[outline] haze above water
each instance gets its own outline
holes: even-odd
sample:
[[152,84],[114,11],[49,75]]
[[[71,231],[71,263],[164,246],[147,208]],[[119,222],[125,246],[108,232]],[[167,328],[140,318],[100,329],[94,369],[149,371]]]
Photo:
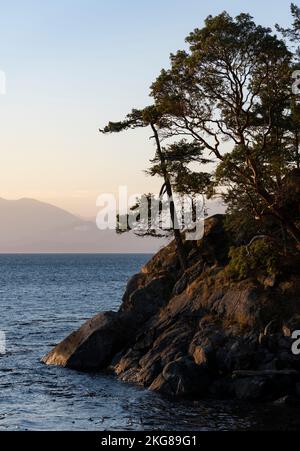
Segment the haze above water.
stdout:
[[[11,201],[0,198],[0,253],[154,253],[166,244],[167,240],[148,237],[140,238],[131,233],[119,235],[113,230],[99,231],[96,225],[96,217],[92,220],[85,220],[55,206],[31,199],[22,199],[15,201]],[[209,215],[218,212],[225,212],[222,203],[214,202],[210,204]]]
[[88,221],[78,217],[52,205],[31,199],[23,199],[15,201],[0,199],[0,253],[132,253],[155,252],[164,245],[164,241],[151,238],[141,239],[130,233],[121,236],[116,234],[114,230],[99,231],[96,226],[96,219]]

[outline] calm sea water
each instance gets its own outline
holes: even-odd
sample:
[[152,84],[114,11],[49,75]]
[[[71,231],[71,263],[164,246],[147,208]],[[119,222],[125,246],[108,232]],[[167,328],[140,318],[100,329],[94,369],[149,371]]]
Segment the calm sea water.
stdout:
[[284,429],[291,426],[297,416],[297,412],[258,406],[223,402],[172,402],[132,385],[122,383],[112,376],[103,374],[89,375],[71,371],[66,369],[43,366],[39,360],[58,342],[82,324],[87,319],[102,310],[117,310],[128,278],[139,270],[149,257],[145,255],[0,255],[0,330],[5,331],[7,338],[7,354],[0,357],[0,430],[145,430],[192,431],[205,430]]

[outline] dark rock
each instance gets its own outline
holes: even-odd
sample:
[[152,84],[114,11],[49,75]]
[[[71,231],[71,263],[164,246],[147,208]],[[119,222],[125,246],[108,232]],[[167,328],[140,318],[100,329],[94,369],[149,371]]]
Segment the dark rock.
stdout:
[[146,285],[147,278],[147,274],[140,273],[130,277],[132,278],[128,281],[127,286],[125,292],[123,296],[122,305],[126,305],[129,301],[130,296],[137,290],[142,287]]
[[254,367],[254,368],[251,369],[261,369],[259,370],[270,369],[268,368],[263,368],[267,366],[268,366],[273,362],[275,358],[275,354],[271,353],[268,348],[263,346],[259,346],[256,351]]
[[264,333],[260,333],[258,340],[259,345],[267,347],[268,343],[268,338]]
[[175,285],[173,291],[172,295],[178,295],[182,293],[187,287],[189,279],[187,274],[185,273],[178,281]]
[[278,362],[278,368],[281,369],[294,369],[300,371],[300,356],[293,355],[291,351],[285,350],[287,351],[280,351],[277,356]]
[[165,305],[169,297],[172,286],[170,286],[170,279],[166,276],[156,277],[145,285],[145,275],[137,275],[132,278],[127,287],[122,306],[119,313],[109,312],[98,315],[82,326],[79,330],[68,337],[43,359],[43,362],[49,365],[58,365],[67,367],[73,369],[85,371],[93,371],[106,368],[117,353],[124,349],[137,332],[138,328],[145,322],[154,315]]
[[272,335],[270,334],[275,334],[279,329],[279,324],[277,320],[271,320],[267,325],[264,330],[264,335],[267,336]]
[[149,390],[159,393],[162,395],[167,396],[175,396],[175,394],[173,390],[171,385],[169,383],[164,377],[162,373],[153,381],[153,382],[149,388]]
[[138,383],[138,373],[136,370],[136,368],[132,367],[133,368],[129,368],[127,371],[123,372],[121,376],[119,376],[120,378],[123,382]]
[[173,291],[172,295],[180,295],[187,287],[190,284],[202,274],[204,270],[204,264],[201,257],[198,258],[201,260],[196,262],[190,269],[189,267],[175,285]]
[[299,405],[299,400],[297,399],[293,396],[287,395],[275,401],[274,404],[276,406],[295,406]]
[[[298,313],[297,313],[291,317],[289,321],[285,324],[286,329],[291,332],[291,336],[293,332],[297,330],[300,330],[300,314]],[[299,280],[299,284],[300,286],[300,282]]]
[[128,338],[128,324],[121,319],[118,314],[111,312],[100,314],[85,323],[80,329],[69,336],[44,358],[43,362],[48,365],[57,365],[83,371],[93,371],[106,368],[110,363],[115,354],[123,348]]
[[123,357],[124,355],[124,350],[121,351],[114,355],[113,359],[111,361],[110,365],[110,369],[114,370],[116,365],[118,364]]
[[290,352],[292,348],[293,340],[287,335],[283,336],[285,337],[279,336],[278,339],[278,348],[281,350],[285,350]]
[[255,343],[245,341],[239,338],[235,338],[231,337],[223,346],[220,345],[215,347],[216,351],[216,365],[219,371],[226,374],[238,369],[243,370],[247,370],[253,368],[257,354],[255,346]]
[[239,323],[243,328],[250,327],[255,328],[259,326],[261,322],[260,313],[260,306],[263,301],[263,298],[267,296],[265,292],[258,287],[252,285],[243,287],[243,282],[241,285],[227,291],[225,295],[212,306],[212,311],[216,313],[220,317],[226,317],[230,321]]
[[279,335],[277,334],[273,334],[268,337],[268,342],[267,344],[269,351],[275,354],[279,352],[280,344]]
[[160,276],[152,280],[145,286],[134,291],[131,295],[127,296],[120,309],[120,313],[125,313],[131,315],[132,326],[140,325],[146,322],[164,306],[165,306],[170,296],[170,293],[172,289],[172,284],[169,277],[165,276]]
[[229,357],[231,361],[231,370],[248,370],[253,368],[254,361],[256,356],[256,352],[253,344],[250,344],[243,341],[236,341],[232,346],[229,353]]
[[137,378],[137,382],[142,385],[146,387],[150,386],[157,377],[158,377],[162,370],[162,366],[160,361],[158,360],[154,362],[150,365],[148,365],[140,370],[138,373]]
[[210,384],[210,380],[207,372],[204,368],[200,368],[187,358],[181,358],[165,366],[163,371],[153,383],[150,387],[151,390],[170,395],[182,397],[197,396],[202,396],[207,390]]
[[249,400],[254,400],[281,397],[295,393],[296,383],[299,378],[299,374],[297,371],[287,370],[285,371],[236,371],[233,375],[235,393],[238,399]]
[[280,370],[280,367],[279,362],[277,358],[274,358],[268,362],[265,363],[260,365],[258,369],[262,371],[275,371]]
[[263,398],[265,393],[266,381],[264,378],[255,377],[253,378],[249,378],[239,379],[235,381],[234,386],[234,391],[237,398],[241,400],[257,400]]
[[114,368],[114,370],[117,375],[121,375],[128,371],[130,369],[134,369],[139,367],[139,361],[141,357],[141,353],[137,351],[131,350],[129,350],[126,354],[121,357],[121,359],[115,363]]
[[238,282],[229,279],[225,266],[228,261],[229,240],[223,226],[224,217],[219,215],[205,221],[205,238],[198,242],[184,242],[185,250],[188,257],[188,269],[182,272],[176,252],[175,242],[171,243],[154,256],[142,270],[129,281],[118,313],[110,312],[98,315],[65,340],[43,359],[45,363],[65,366],[76,369],[96,371],[109,367],[124,381],[133,382],[169,396],[203,397],[210,396],[221,398],[258,399],[278,399],[288,396],[300,395],[299,382],[300,358],[291,352],[293,330],[300,330],[300,265],[290,265],[291,270],[283,272],[275,283],[269,283],[266,289],[255,277]]
[[143,351],[144,354],[151,348],[155,340],[156,335],[155,330],[148,330],[147,332],[137,336],[136,342],[133,348],[136,351]]

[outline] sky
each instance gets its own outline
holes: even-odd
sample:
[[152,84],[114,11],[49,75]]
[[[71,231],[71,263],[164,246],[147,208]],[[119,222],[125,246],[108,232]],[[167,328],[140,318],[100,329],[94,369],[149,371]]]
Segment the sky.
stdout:
[[84,217],[91,218],[97,213],[96,199],[102,193],[117,193],[119,185],[128,186],[129,195],[159,190],[160,181],[147,176],[144,172],[154,151],[148,131],[144,130],[109,136],[102,136],[97,130],[111,120],[120,120],[134,107],[142,107],[150,104],[149,87],[163,67],[168,67],[169,54],[185,46],[184,39],[194,28],[202,26],[205,18],[210,14],[214,15],[226,10],[232,15],[248,11],[259,24],[270,26],[278,22],[284,26],[290,23],[289,0],[260,1],[203,0],[111,0],[0,0],[0,70],[6,74],[6,94],[0,96],[0,196],[7,199],[32,198],[51,203]]

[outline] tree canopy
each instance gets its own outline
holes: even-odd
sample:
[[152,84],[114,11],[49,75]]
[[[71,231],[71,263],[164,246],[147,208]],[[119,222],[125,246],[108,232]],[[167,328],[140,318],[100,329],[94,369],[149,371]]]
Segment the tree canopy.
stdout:
[[[297,52],[290,43],[300,41],[300,8],[291,5],[294,22],[291,29],[286,30],[276,27],[282,36],[276,35],[271,29],[257,25],[249,14],[243,13],[233,19],[226,11],[216,17],[208,16],[203,28],[196,29],[186,38],[187,48],[170,56],[170,69],[163,69],[151,87],[152,105],[142,110],[134,110],[121,122],[111,122],[103,129],[104,133],[117,132],[128,129],[151,126],[156,147],[156,151],[148,173],[152,176],[161,176],[164,180],[164,188],[170,196],[175,192],[193,196],[200,193],[210,196],[221,194],[228,208],[228,227],[235,235],[237,244],[249,240],[261,232],[288,243],[295,250],[300,246],[299,209],[300,163],[299,154],[300,132],[300,109],[298,100],[292,91],[293,73],[297,67],[295,60]],[[182,244],[180,232],[176,239],[180,248]],[[173,225],[176,213],[171,205]],[[211,171],[204,170],[208,163]]]

